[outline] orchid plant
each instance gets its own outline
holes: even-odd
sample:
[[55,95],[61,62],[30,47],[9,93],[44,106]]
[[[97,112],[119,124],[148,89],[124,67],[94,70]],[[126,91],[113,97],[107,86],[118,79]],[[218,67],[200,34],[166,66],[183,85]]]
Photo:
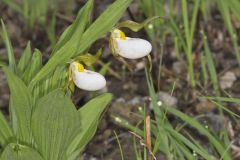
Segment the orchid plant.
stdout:
[[148,56],[152,48],[151,44],[147,40],[126,37],[123,31],[120,30],[121,27],[127,27],[134,31],[137,31],[145,26],[146,22],[140,24],[130,21],[123,22],[116,25],[121,16],[132,0],[117,0],[102,13],[99,18],[92,23],[89,18],[93,7],[93,0],[88,0],[84,7],[80,10],[76,19],[63,33],[53,49],[50,59],[44,66],[42,63],[42,53],[37,49],[32,53],[30,42],[27,46],[18,62],[15,59],[11,43],[4,24],[2,20],[2,36],[6,45],[8,55],[9,65],[2,63],[0,65],[7,78],[11,94],[9,104],[10,124],[0,111],[0,146],[1,160],[20,160],[24,159],[39,160],[72,160],[76,159],[93,136],[97,128],[97,125],[102,114],[112,97],[111,93],[106,93],[94,98],[77,110],[71,99],[75,86],[83,90],[92,91],[100,90],[106,86],[106,80],[103,75],[93,71],[85,69],[84,65],[89,66],[96,62],[101,53],[100,51],[95,55],[90,55],[87,51],[91,44],[108,32],[111,31],[110,40],[110,46],[114,54],[130,59],[136,59]]

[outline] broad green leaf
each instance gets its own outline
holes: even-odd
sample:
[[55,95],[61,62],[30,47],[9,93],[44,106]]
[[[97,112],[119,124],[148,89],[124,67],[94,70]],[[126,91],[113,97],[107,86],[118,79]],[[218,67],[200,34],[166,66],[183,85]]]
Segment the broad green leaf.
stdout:
[[79,152],[83,150],[83,149],[86,145],[91,139],[94,135],[95,134],[100,117],[107,106],[111,100],[112,99],[112,95],[110,93],[106,93],[93,99],[83,106],[83,107],[78,110],[78,113],[81,119],[81,125],[84,127],[82,127],[80,132],[74,139],[68,149],[67,152],[70,157],[76,155],[74,154],[79,154]]
[[13,135],[11,128],[10,129],[9,125],[4,116],[1,111],[0,114],[0,127],[1,125],[0,130],[0,144],[1,146],[5,146],[9,140]]
[[126,9],[132,1],[133,0],[116,0],[113,4],[106,9],[95,21],[84,33],[81,39],[80,44],[81,44],[79,48],[77,53],[75,55],[81,54],[82,53],[94,42],[108,32],[112,30],[114,26],[122,16]]
[[12,45],[7,32],[5,25],[2,19],[1,18],[2,32],[2,36],[6,46],[7,50],[8,57],[9,63],[10,68],[14,71],[16,70],[16,64],[14,55]]
[[19,144],[11,143],[5,148],[2,154],[0,159],[3,160],[43,160],[43,159],[39,153],[35,150],[34,149],[27,146],[24,146]]
[[38,149],[44,159],[49,160],[66,160],[66,151],[68,146],[80,130],[80,118],[78,113],[74,105],[71,101],[69,97],[68,98],[62,90],[56,90],[41,98],[38,102],[36,107],[33,113],[32,120],[32,132]]
[[57,67],[53,74],[42,81],[39,82],[34,85],[36,86],[28,86],[31,91],[32,91],[33,95],[33,104],[35,104],[37,100],[44,96],[45,95],[58,88],[64,88],[66,84],[67,76],[67,66],[63,66],[65,65]]
[[29,92],[26,86],[22,80],[18,77],[7,67],[3,67],[3,71],[5,72],[10,90],[11,95],[10,100],[10,108],[13,130],[19,141],[27,142],[30,143],[31,141],[31,136],[30,121],[32,109],[31,97]]
[[93,0],[89,0],[85,6],[81,9],[76,19],[73,23],[63,34],[65,36],[61,36],[60,40],[57,43],[53,53],[52,52],[52,56],[47,63],[34,78],[32,82],[34,83],[44,78],[55,70],[57,66],[66,64],[77,51],[79,46],[80,44],[81,46],[80,40],[87,24],[88,24],[91,11],[92,11],[93,4]]
[[31,44],[32,43],[28,42],[27,46],[23,52],[23,53],[18,63],[17,68],[20,76],[22,74],[30,62],[32,54],[31,56]]
[[32,57],[31,62],[28,66],[23,74],[22,78],[25,83],[28,84],[37,73],[38,73],[42,66],[42,55],[40,51],[36,49],[35,50]]

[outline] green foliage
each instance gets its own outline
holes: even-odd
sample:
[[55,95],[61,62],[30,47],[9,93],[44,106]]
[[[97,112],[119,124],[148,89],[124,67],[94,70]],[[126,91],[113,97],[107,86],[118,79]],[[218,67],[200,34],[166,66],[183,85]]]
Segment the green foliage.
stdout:
[[31,54],[31,45],[29,41],[27,45],[27,46],[23,52],[21,57],[18,63],[17,68],[20,76],[21,75],[22,75],[24,71],[25,71],[31,60],[32,55]]
[[29,159],[34,160],[44,160],[38,152],[32,148],[31,148],[27,146],[22,145],[15,143],[10,143],[4,150],[0,158],[2,160],[25,160]]
[[3,67],[3,69],[7,78],[11,94],[10,101],[10,110],[12,122],[13,130],[15,135],[18,139],[18,140],[22,142],[31,143],[32,139],[31,138],[31,131],[30,127],[31,123],[30,121],[32,109],[33,108],[31,99],[30,94],[30,93],[27,88],[27,87],[20,78],[15,75],[8,67]]
[[133,0],[117,0],[103,12],[90,26],[84,33],[82,37],[80,42],[81,46],[79,47],[77,53],[75,54],[80,54],[84,52],[90,45],[105,34],[111,30],[121,17],[124,12],[129,5],[132,1]]
[[39,72],[42,67],[42,56],[41,52],[37,49],[34,50],[36,51],[34,51],[29,64],[28,65],[26,69],[22,75],[21,77],[26,84],[30,84],[29,83],[35,75]]
[[2,35],[1,33],[3,39],[5,43],[5,45],[7,49],[8,59],[10,68],[15,71],[16,67],[16,64],[14,55],[12,45],[6,29],[4,22],[1,20],[2,31]]
[[[153,82],[150,74],[146,71],[148,86],[154,113],[151,122],[151,130],[153,145],[153,154],[156,154],[157,151],[161,151],[162,153],[166,155],[167,159],[182,159],[180,160],[189,159],[197,159],[193,153],[197,153],[197,156],[205,159],[210,160],[216,159],[215,154],[211,154],[206,148],[195,139],[191,137],[191,136],[182,126],[173,128],[175,127],[167,120],[166,113],[170,113],[179,118],[186,123],[196,130],[198,133],[207,138],[210,144],[209,147],[216,151],[221,158],[225,160],[230,160],[231,158],[228,148],[228,144],[223,144],[219,138],[214,136],[217,134],[212,133],[211,130],[206,129],[200,122],[194,118],[178,110],[171,106],[168,106],[165,104],[159,106],[157,103],[158,101],[153,86]],[[125,120],[119,117],[114,116],[114,121],[119,124],[130,130],[144,139],[145,139],[145,127],[142,131],[138,124],[136,127],[129,123]],[[142,123],[146,117],[145,113],[139,112],[141,118],[142,116]]]
[[[55,31],[55,23],[56,15],[58,11],[58,7],[60,4],[61,3],[57,2],[61,0],[42,0],[38,1],[32,0],[22,0],[18,1],[8,0],[3,0],[3,4],[4,3],[10,7],[19,14],[23,17],[26,22],[28,27],[31,29],[33,28],[35,23],[37,22],[42,25],[45,29],[47,33],[49,39],[52,45],[54,45],[56,40]],[[48,22],[48,19],[49,11],[50,7],[52,9],[51,18],[50,16],[51,22],[49,26]]]
[[[99,122],[100,117],[105,109],[106,105],[111,101],[112,97],[112,95],[108,93],[102,95],[97,97],[98,98],[93,99],[83,106],[78,110],[78,115],[80,116],[81,122],[81,127],[82,125],[81,131],[74,139],[71,144],[68,148],[67,152],[69,157],[72,159],[76,156],[77,153],[83,150],[85,146],[91,139],[94,135],[95,131],[96,133],[97,126]],[[91,119],[88,117],[92,117]]]
[[[111,62],[107,62],[109,63],[104,64],[100,70],[99,73],[103,75],[106,75],[108,69],[110,68]],[[116,76],[117,77],[119,77],[118,73]]]
[[[230,160],[231,158],[231,157],[228,152],[229,152],[227,148],[221,144],[219,139],[216,138],[205,128],[196,120],[193,118],[192,118],[186,114],[183,113],[171,107],[168,107],[167,110],[169,112],[180,118],[185,122],[186,122],[190,125],[198,130],[199,132],[200,133],[206,136],[210,142],[221,156],[220,157],[224,158],[222,159]],[[202,148],[204,148],[203,146]],[[205,153],[206,155],[206,152]]]
[[[28,88],[24,87],[24,83],[18,78],[8,69],[4,67],[4,70],[8,78],[11,92],[11,118],[15,135],[13,140],[19,143],[17,144],[9,144],[10,146],[6,147],[2,155],[3,159],[10,158],[10,153],[13,157],[13,160],[21,158],[17,156],[17,152],[24,152],[20,156],[26,157],[37,156],[35,151],[39,152],[42,155],[44,159],[58,160],[63,159],[75,159],[78,154],[82,151],[85,146],[93,136],[96,130],[100,116],[112,98],[111,94],[104,94],[92,100],[80,109],[77,111],[71,100],[66,94],[66,93],[59,89],[52,92],[39,99],[36,104],[30,108],[29,105],[29,98],[31,102],[28,92]],[[0,123],[3,126],[0,131],[0,140],[2,146],[5,146],[9,139],[13,137],[10,129],[8,126],[6,121],[1,114]],[[21,147],[24,144],[34,147],[36,151],[26,147]],[[12,149],[16,147],[20,147],[18,151],[16,149]],[[17,97],[16,94],[17,92],[21,95]]]
[[[167,23],[155,23],[151,26],[146,27],[147,32],[149,36],[152,40],[153,46],[158,51],[157,44],[164,43],[165,39],[165,35],[169,33],[173,36],[175,45],[175,49],[178,59],[185,63],[180,54],[182,51],[185,55],[187,61],[188,73],[191,84],[194,87],[197,83],[198,79],[194,72],[196,66],[194,66],[194,58],[192,54],[194,45],[194,39],[195,33],[198,33],[198,29],[204,29],[202,24],[206,25],[211,18],[211,11],[217,8],[219,11],[226,28],[228,30],[238,62],[240,58],[237,34],[233,21],[240,20],[240,13],[238,8],[240,7],[240,2],[235,0],[211,0],[213,1],[205,0],[200,0],[190,1],[186,0],[178,1],[170,0],[169,2],[164,0],[141,0],[141,6],[142,10],[146,17],[158,16],[163,17],[168,20]],[[202,14],[204,18],[204,22],[197,26],[197,18],[199,14]],[[215,92],[219,92],[216,84],[216,80],[212,81],[214,78],[210,77],[214,87]],[[204,83],[206,84],[207,81],[206,72],[204,74]],[[204,59],[204,56],[200,57]],[[202,61],[202,64],[206,63]]]
[[65,93],[59,90],[57,90],[52,92],[40,99],[37,103],[32,116],[31,124],[34,140],[39,151],[43,155],[44,159],[58,160],[62,160],[67,159],[66,150],[68,146],[80,130],[80,118],[74,105],[71,101],[65,94]]
[[235,113],[229,109],[227,108],[229,107],[224,106],[224,103],[222,102],[227,102],[239,104],[240,102],[240,100],[236,98],[228,97],[230,98],[226,97],[207,97],[207,99],[208,99],[213,103],[217,105],[217,107],[223,110],[234,118],[236,118],[234,117],[240,118],[240,115],[236,114],[238,113]]
[[79,46],[81,37],[84,31],[86,26],[89,22],[89,19],[93,4],[93,0],[89,0],[85,6],[81,9],[76,19],[70,27],[63,33],[55,47],[53,51],[52,56],[47,63],[34,78],[33,81],[34,83],[44,78],[48,75],[55,70],[58,65],[65,64],[72,58],[75,53],[76,55],[77,50]]
[[[239,64],[240,62],[240,55],[238,43],[237,37],[237,33],[231,21],[231,7],[232,9],[234,5],[229,6],[228,2],[221,0],[219,0],[218,3],[219,9],[221,13],[225,24],[230,34],[231,39],[234,47],[234,51],[235,51],[238,62]],[[238,7],[240,5],[239,1],[238,3]],[[236,15],[240,16],[239,15],[238,12]]]
[[5,146],[9,141],[12,136],[13,138],[13,134],[11,129],[7,121],[2,113],[0,111],[0,127],[1,125],[0,132],[0,144],[1,146]]
[[214,90],[216,95],[219,96],[220,94],[218,79],[216,70],[214,62],[213,56],[210,50],[208,43],[207,38],[204,32],[203,34],[202,32],[203,36],[203,42],[204,44],[205,58],[206,56],[205,61],[206,61],[210,76],[213,86]]
[[194,1],[194,6],[192,15],[192,19],[190,21],[189,18],[189,14],[188,9],[187,0],[183,0],[182,3],[183,20],[184,24],[184,30],[186,42],[186,47],[187,49],[185,50],[188,63],[188,73],[189,73],[192,86],[195,87],[196,84],[194,74],[194,70],[192,54],[193,44],[193,39],[196,27],[196,21],[199,8],[200,1],[198,0]]
[[[24,160],[22,159],[51,160],[74,160],[83,150],[86,145],[95,134],[100,118],[106,107],[112,98],[112,94],[106,93],[94,98],[78,110],[75,107],[71,100],[69,90],[66,88],[69,63],[73,59],[80,55],[84,58],[90,59],[92,64],[100,56],[101,52],[94,55],[85,54],[92,43],[111,30],[120,18],[132,0],[118,0],[108,7],[102,15],[91,24],[90,18],[93,6],[93,0],[89,0],[86,4],[80,11],[75,21],[65,30],[56,44],[53,50],[50,58],[44,66],[42,63],[42,53],[36,49],[32,52],[30,42],[27,45],[18,63],[16,63],[9,38],[3,22],[2,21],[3,36],[7,49],[9,61],[9,66],[1,62],[1,66],[6,76],[10,90],[10,103],[9,107],[10,115],[10,126],[1,112],[0,117],[0,147],[3,148],[1,155],[1,159]],[[36,16],[35,14],[30,16]]]
[[69,61],[74,57],[85,53],[87,49],[92,43],[111,30],[112,28],[117,22],[129,4],[130,4],[131,0],[118,0],[106,9],[103,14],[98,17],[89,27],[84,31],[87,24],[89,24],[89,17],[91,12],[92,6],[92,0],[89,0],[85,7],[81,10],[78,16],[74,22],[61,36],[59,41],[53,51],[51,59],[47,63],[34,78],[32,81],[34,83],[37,81],[41,80],[51,73],[57,66],[65,64]]
[[208,75],[207,65],[206,62],[207,64],[206,60],[206,56],[202,53],[201,54],[201,65],[202,75],[204,83],[204,87],[207,87],[208,83],[209,76]]
[[26,21],[27,21],[29,26],[32,27],[33,27],[33,24],[38,20],[42,22],[40,23],[45,23],[47,16],[49,1],[47,0],[38,1],[30,0],[23,0],[18,3],[11,0],[3,0],[4,3],[8,5],[13,9],[23,16]]
[[[176,4],[176,1],[171,0],[168,4],[166,1],[162,0],[159,1],[155,0],[150,1],[146,0],[142,0],[141,5],[144,13],[148,18],[154,16],[158,16],[162,17],[166,19],[166,23],[156,22],[150,26],[146,27],[147,32],[154,43],[158,42],[159,43],[164,43],[166,35],[170,33],[173,37],[177,38],[175,42],[179,43],[178,44],[176,49],[177,51],[182,50],[184,51],[187,61],[188,73],[190,82],[193,87],[195,87],[196,83],[194,71],[193,58],[193,53],[192,55],[193,47],[193,41],[194,35],[196,31],[196,24],[197,16],[199,12],[200,0],[193,1],[193,9],[191,13],[188,8],[190,5],[187,0],[181,0],[181,13],[175,13],[174,5]],[[165,12],[165,4],[169,9],[169,13]],[[157,45],[159,44],[154,44],[155,48],[158,49]],[[183,31],[181,30],[183,25]]]
[[238,8],[240,7],[240,2],[235,0],[228,0],[230,1],[222,0],[215,0],[211,1],[203,0],[201,3],[201,9],[206,21],[210,19],[208,18],[211,17],[210,11],[211,11],[212,6],[216,6],[220,13],[224,23],[230,35],[231,40],[233,45],[234,51],[236,55],[238,62],[239,64],[240,62],[240,54],[239,47],[238,43],[237,32],[234,25],[232,21],[232,17],[236,17],[239,21],[240,19],[240,13]]
[[[201,26],[204,23],[199,23],[200,27],[197,24],[197,18],[199,14],[203,14],[206,25],[210,17],[211,9],[215,9],[216,6],[220,12],[224,23],[229,33],[238,62],[239,60],[239,49],[236,30],[232,21],[236,19],[240,19],[239,13],[240,2],[232,0],[214,0],[216,1],[203,0],[187,1],[189,0],[176,1],[172,0],[168,1],[162,0],[141,0],[141,4],[142,10],[146,17],[157,16],[162,16],[169,20],[169,23],[160,24],[154,23],[150,26],[146,27],[147,32],[154,43],[159,42],[160,39],[163,40],[159,43],[164,43],[165,40],[164,33],[170,33],[174,42],[177,59],[178,58],[181,62],[186,63],[182,57],[181,52],[185,53],[185,56],[187,61],[188,73],[193,87],[197,84],[201,85],[198,81],[197,77],[194,72],[195,68],[194,63],[194,58],[192,54],[194,51],[194,39],[195,33],[198,33],[198,29],[202,29],[207,26]],[[153,152],[154,154],[159,151],[166,155],[167,159],[199,159],[199,156],[204,159],[231,159],[229,148],[230,143],[225,128],[224,128],[218,133],[214,132],[210,129],[206,129],[197,119],[186,114],[170,106],[162,105],[161,106],[157,105],[157,101],[154,89],[154,86],[149,74],[147,73],[149,91],[153,107],[153,114],[151,126],[152,130],[152,138],[154,147]],[[214,94],[219,97],[206,97],[219,108],[221,120],[223,117],[223,111],[231,116],[235,118],[240,116],[230,110],[228,106],[226,107],[224,102],[237,102],[237,98],[228,98],[220,97],[220,91],[217,72],[215,64],[215,60],[210,48],[209,43],[203,32],[201,62],[201,67],[203,74],[203,78],[205,87],[209,87],[208,83],[210,78],[214,90]],[[209,147],[217,153],[219,157],[215,158],[216,154],[210,154],[208,150],[185,130],[182,126],[174,128],[168,121],[166,114],[169,113],[175,117],[180,118],[183,122],[196,129],[198,133],[205,136],[208,140]],[[125,127],[144,138],[145,138],[144,129],[139,131],[140,127],[131,125],[126,121],[115,116],[114,121]],[[144,122],[145,115],[140,113],[142,117]],[[193,156],[193,152],[197,153],[197,157]],[[178,10],[180,2],[181,11]],[[165,136],[166,141],[164,142],[163,136]],[[168,30],[164,30],[167,26]],[[157,34],[161,32],[164,34]]]

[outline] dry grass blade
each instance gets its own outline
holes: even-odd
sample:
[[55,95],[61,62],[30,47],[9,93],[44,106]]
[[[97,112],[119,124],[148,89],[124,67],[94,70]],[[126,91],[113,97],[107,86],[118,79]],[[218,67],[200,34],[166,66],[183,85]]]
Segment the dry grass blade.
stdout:
[[152,153],[151,155],[152,151],[152,147],[151,144],[152,146],[151,141],[151,120],[149,114],[146,118],[146,140],[147,148],[149,152],[148,153],[148,160],[152,160]]

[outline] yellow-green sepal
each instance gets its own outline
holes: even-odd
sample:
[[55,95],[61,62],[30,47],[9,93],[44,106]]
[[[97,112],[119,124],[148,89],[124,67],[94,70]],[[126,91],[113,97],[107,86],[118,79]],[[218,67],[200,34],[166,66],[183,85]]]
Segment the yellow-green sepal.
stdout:
[[70,67],[69,66],[68,75],[68,79],[66,84],[64,88],[67,90],[70,90],[71,93],[74,93],[75,87],[75,86],[72,76],[72,71]]
[[116,43],[115,43],[113,38],[112,35],[111,35],[109,39],[109,46],[111,50],[114,57],[118,57],[119,55],[117,52],[117,47]]
[[95,55],[93,55],[89,53],[82,55],[79,56],[75,58],[75,61],[77,61],[81,63],[83,63],[88,66],[90,66],[94,64],[98,60],[102,53],[102,48],[100,48]]
[[150,18],[149,18],[142,22],[143,23],[139,23],[129,20],[128,20],[121,22],[118,24],[117,24],[116,28],[128,28],[135,32],[137,32],[147,25],[151,22],[157,19],[159,19],[163,17],[155,16]]
[[74,93],[75,89],[75,85],[73,81],[74,80],[72,80],[68,82],[68,89],[72,92],[70,93]]

